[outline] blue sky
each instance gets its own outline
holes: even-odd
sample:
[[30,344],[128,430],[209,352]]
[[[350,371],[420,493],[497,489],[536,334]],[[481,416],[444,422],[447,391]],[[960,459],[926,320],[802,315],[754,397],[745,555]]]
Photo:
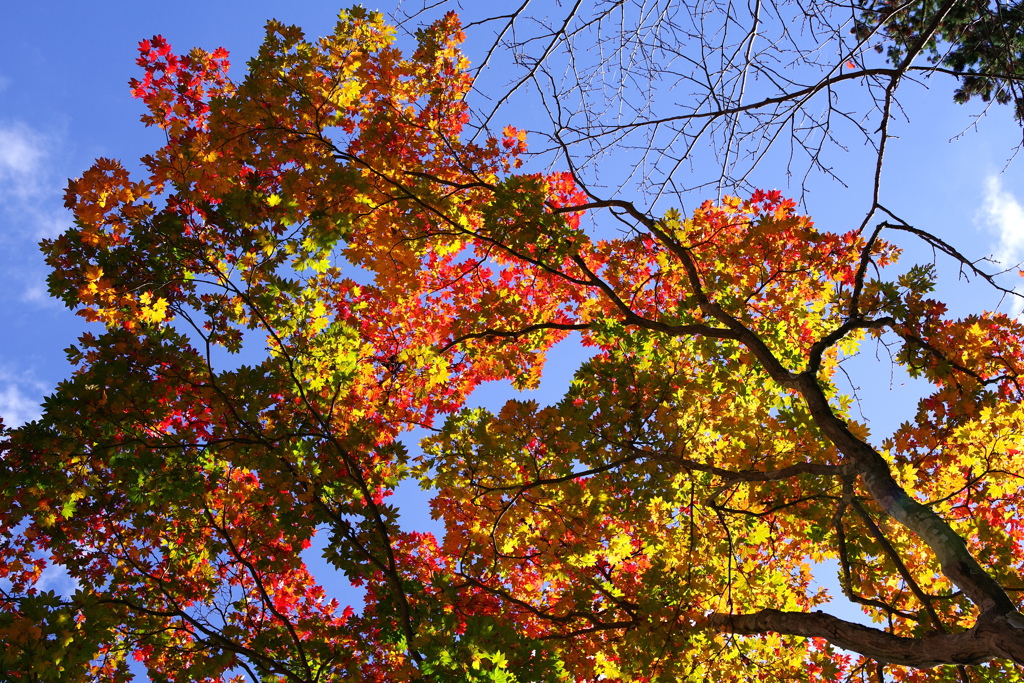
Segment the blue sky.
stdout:
[[[45,293],[46,268],[35,244],[41,239],[55,236],[71,223],[61,199],[67,178],[77,176],[98,156],[120,158],[128,165],[161,144],[161,134],[137,123],[143,107],[130,97],[126,81],[136,75],[137,41],[160,33],[181,53],[192,46],[229,48],[236,79],[261,40],[263,22],[271,17],[303,26],[311,36],[323,34],[332,28],[339,6],[324,2],[275,3],[266,1],[150,3],[106,1],[78,2],[40,0],[34,3],[0,3],[0,231],[0,321],[0,415],[12,426],[37,417],[41,398],[69,373],[62,349],[73,343],[86,324]],[[995,107],[972,127],[972,118],[982,111],[978,105],[959,107],[951,102],[952,82],[938,79],[925,85],[907,84],[902,94],[903,111],[895,121],[884,178],[882,202],[916,226],[930,230],[977,258],[993,254],[1009,264],[1024,260],[1024,156],[1007,163],[1022,134],[1008,107]],[[850,187],[814,178],[809,201],[819,226],[842,232],[858,225],[869,202],[868,187],[872,158],[855,145],[832,161],[844,170]],[[865,417],[872,421],[877,436],[912,414],[916,391],[870,351],[853,366]],[[540,401],[557,400],[580,356],[574,347],[560,348],[541,389],[532,396]],[[996,307],[999,298],[983,288],[954,286],[940,290],[958,312]],[[783,168],[773,177],[771,168],[760,171],[766,186],[793,192]],[[410,523],[420,526],[425,496],[407,493]],[[509,395],[508,389],[490,387],[475,399],[492,406]],[[906,260],[931,258],[926,250],[911,249]],[[939,273],[955,282],[957,271],[948,264]],[[513,5],[500,0],[489,5]]]

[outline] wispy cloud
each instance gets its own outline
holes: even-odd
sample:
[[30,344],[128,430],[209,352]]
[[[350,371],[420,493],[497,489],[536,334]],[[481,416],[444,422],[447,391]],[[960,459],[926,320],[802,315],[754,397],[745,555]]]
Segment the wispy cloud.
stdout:
[[70,575],[66,566],[51,561],[44,569],[36,586],[40,590],[47,591],[51,590],[65,599],[70,599],[81,587],[80,581]]
[[41,414],[41,401],[47,389],[46,385],[26,373],[16,373],[0,368],[0,414],[6,427],[15,427],[38,418]]
[[995,232],[999,240],[993,256],[1002,268],[1013,268],[1024,259],[1024,207],[1012,193],[1003,188],[1000,176],[992,175],[987,179],[983,206],[983,219],[987,226]]
[[39,194],[45,172],[43,161],[46,155],[47,142],[45,136],[21,123],[0,123],[0,200],[7,202],[24,202]]
[[[1013,285],[1018,281],[1017,270],[1024,261],[1024,207],[1014,194],[1004,189],[1000,175],[991,175],[986,179],[985,192],[980,214],[981,221],[998,239],[991,256],[999,269],[1008,271],[1008,277],[1013,279],[1006,285],[1021,293],[1021,288]],[[1008,314],[1018,316],[1024,311],[1024,301],[1019,297],[1011,297]]]
[[65,178],[58,168],[58,153],[61,143],[60,136],[40,132],[21,122],[0,122],[0,208],[4,215],[4,222],[9,222],[14,233],[33,242],[43,238],[56,236],[68,226],[69,218],[60,201]]
[[68,227],[70,221],[61,200],[64,175],[61,171],[61,138],[58,134],[44,133],[20,121],[0,121],[0,248],[3,252],[0,261],[5,271],[9,295],[24,302],[39,305],[45,302],[44,270],[36,246],[40,239],[54,237]]

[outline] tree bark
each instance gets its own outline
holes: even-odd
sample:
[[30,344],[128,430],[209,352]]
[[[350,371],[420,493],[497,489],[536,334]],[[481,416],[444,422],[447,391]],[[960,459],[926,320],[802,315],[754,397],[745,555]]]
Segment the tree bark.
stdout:
[[846,621],[822,612],[806,613],[767,609],[751,614],[712,614],[708,619],[709,625],[717,630],[742,635],[756,635],[772,632],[789,635],[823,638],[836,646],[853,651],[880,662],[919,668],[930,668],[942,665],[976,665],[995,658],[1009,659],[1019,664],[1024,664],[1024,620],[1016,613],[978,620],[974,627],[961,633],[931,633],[918,638],[905,638],[874,628]]

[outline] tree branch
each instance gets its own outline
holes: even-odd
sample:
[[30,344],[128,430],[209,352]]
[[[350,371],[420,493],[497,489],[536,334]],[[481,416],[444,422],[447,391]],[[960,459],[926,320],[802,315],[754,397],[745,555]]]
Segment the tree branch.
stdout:
[[920,668],[931,668],[942,665],[980,664],[998,657],[1024,664],[1024,620],[1018,615],[1004,616],[978,622],[972,629],[957,634],[933,633],[917,638],[900,637],[881,630],[846,621],[821,612],[805,613],[766,609],[755,613],[745,614],[711,614],[707,620],[709,626],[719,631],[741,635],[757,635],[769,632],[812,638],[822,638],[839,647],[853,651],[880,662]]

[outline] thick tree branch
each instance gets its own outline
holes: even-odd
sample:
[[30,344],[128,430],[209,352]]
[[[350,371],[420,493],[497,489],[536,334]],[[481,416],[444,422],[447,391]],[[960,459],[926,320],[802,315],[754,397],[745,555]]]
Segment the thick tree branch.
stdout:
[[983,620],[970,630],[955,634],[935,633],[916,638],[900,637],[881,630],[846,621],[821,612],[805,613],[767,609],[751,614],[713,614],[708,617],[708,625],[720,631],[741,635],[756,635],[769,632],[813,638],[822,638],[839,647],[853,651],[880,662],[920,668],[931,668],[942,665],[980,664],[995,658],[1007,658],[1019,663],[1024,662],[1024,620],[1017,614]]

